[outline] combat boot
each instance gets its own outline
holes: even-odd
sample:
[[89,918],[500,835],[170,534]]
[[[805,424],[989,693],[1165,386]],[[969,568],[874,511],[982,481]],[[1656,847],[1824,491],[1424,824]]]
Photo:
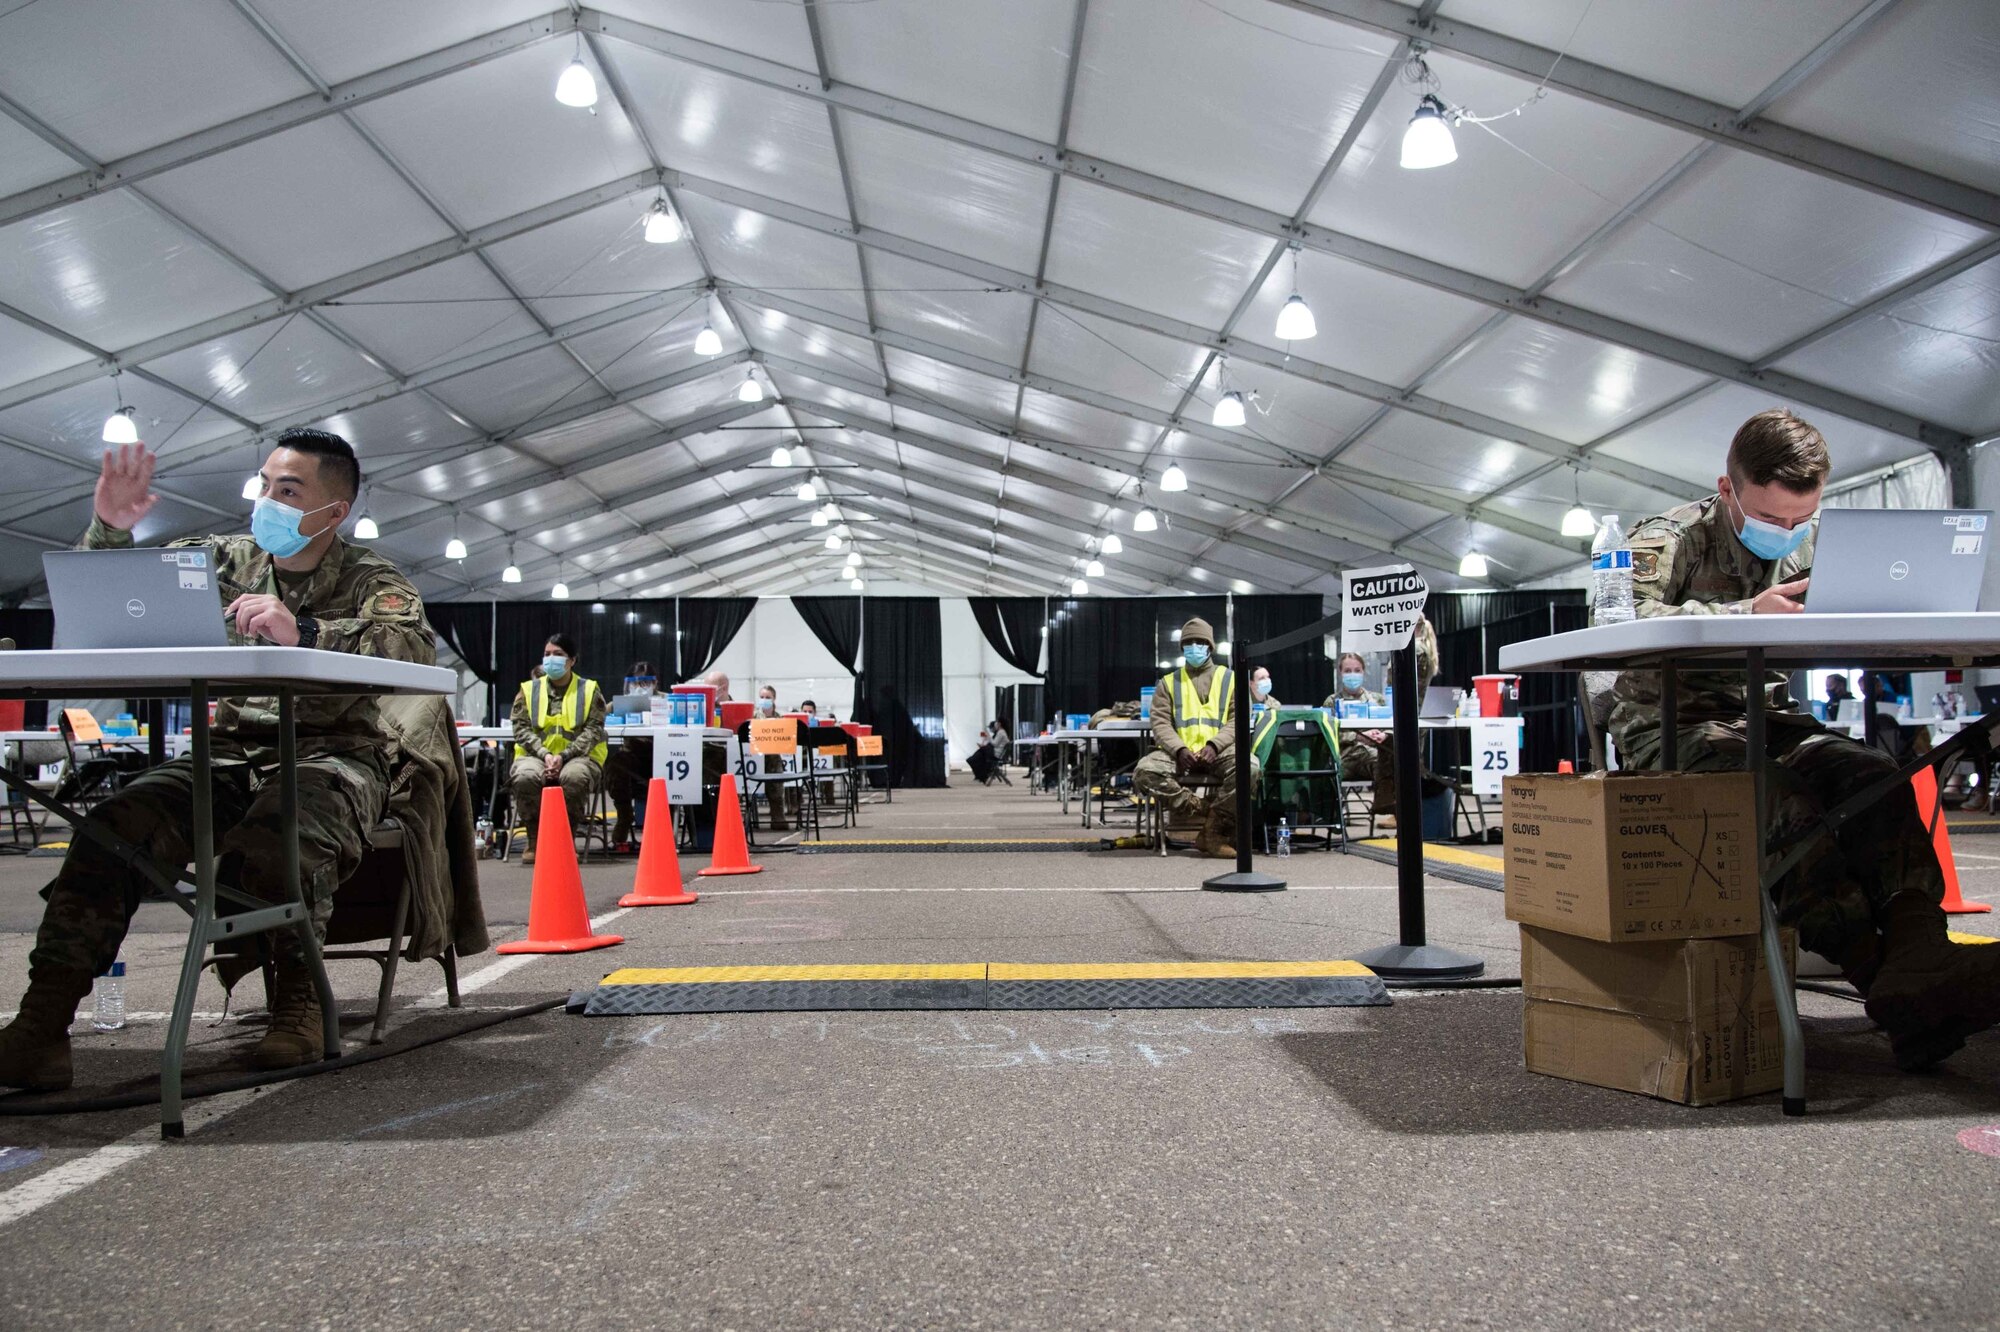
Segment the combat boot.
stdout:
[[257,1069],[274,1070],[289,1068],[319,1060],[324,1054],[322,1012],[312,973],[303,960],[280,956],[275,969],[269,1029],[251,1053],[250,1064]]
[[73,1081],[72,1053],[68,1034],[78,1003],[91,990],[94,979],[88,971],[49,967],[34,967],[16,1019],[0,1032],[0,1086],[36,1091],[55,1091],[69,1088]]
[[1219,808],[1211,808],[1196,840],[1196,847],[1201,854],[1210,858],[1235,860],[1237,852],[1224,829],[1224,820]]
[[1964,945],[1949,941],[1946,918],[1936,903],[1917,893],[1904,892],[1893,897],[1883,911],[1884,948],[1881,963],[1867,994],[1866,1012],[1889,1036],[1897,1065],[1910,1072],[1932,1066],[1962,1047],[1966,1037],[2000,1023],[2000,944]]

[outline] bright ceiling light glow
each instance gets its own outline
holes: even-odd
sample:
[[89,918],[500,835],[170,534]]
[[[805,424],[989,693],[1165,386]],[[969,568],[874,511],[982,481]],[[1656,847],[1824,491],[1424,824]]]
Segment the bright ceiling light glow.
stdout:
[[858,577],[858,567],[851,563],[842,567],[839,575],[844,579],[852,579]]
[[714,356],[722,353],[723,345],[719,336],[711,326],[705,324],[694,343],[694,349],[697,354],[705,356]]
[[813,481],[810,477],[801,482],[795,494],[798,501],[806,503],[816,503],[818,498],[816,487]]
[[603,614],[607,613],[607,608],[604,602],[593,602],[590,608],[592,614]]
[[559,580],[551,588],[550,595],[552,599],[565,600],[570,597],[570,590],[567,584]]
[[829,551],[839,551],[842,547],[842,539],[838,533],[829,533],[824,542],[825,549]]
[[123,445],[137,443],[139,438],[134,417],[135,408],[122,407],[106,418],[101,434],[102,440],[107,443]]
[[502,572],[501,581],[506,584],[518,584],[522,582],[522,573],[517,565],[511,562]]
[[814,510],[810,520],[812,527],[824,527],[830,522],[829,515],[823,510]]
[[254,500],[262,496],[262,479],[260,475],[254,473],[245,480],[241,491],[242,497],[247,500]]
[[1231,640],[1222,640],[1216,644],[1216,650],[1218,655],[1225,656],[1233,655],[1233,646]]
[[663,198],[656,202],[646,215],[643,235],[646,242],[654,244],[672,244],[683,238],[684,226]]
[[1080,596],[1088,594],[1088,586],[1086,581],[1081,578],[1077,578],[1071,585],[1071,594]]
[[1111,533],[1104,538],[1102,544],[1102,553],[1106,555],[1114,555],[1122,553],[1123,549],[1122,539],[1115,533]]
[[1278,340],[1285,341],[1307,340],[1316,337],[1316,323],[1308,306],[1300,295],[1294,291],[1281,309],[1276,321],[1275,335]]
[[860,578],[856,577],[850,580],[849,586],[853,591],[860,592],[864,590],[865,584]]
[[1090,560],[1085,567],[1085,576],[1089,578],[1100,578],[1105,576],[1105,568],[1102,562],[1098,560]]
[[1461,559],[1458,571],[1461,577],[1480,579],[1487,577],[1489,571],[1488,562],[1485,556],[1476,550],[1467,552]]
[[448,542],[445,549],[445,558],[455,560],[462,560],[466,558],[468,553],[466,545],[458,536],[454,535]]
[[359,540],[373,540],[378,539],[380,535],[379,526],[372,517],[364,514],[356,523],[354,535]]
[[790,467],[792,463],[791,455],[788,449],[781,445],[773,449],[770,456],[769,465],[778,468]]
[[1187,490],[1187,479],[1183,470],[1178,464],[1170,464],[1163,473],[1161,479],[1161,490],[1169,492],[1183,492]]
[[1456,161],[1457,154],[1445,106],[1435,95],[1427,94],[1422,98],[1405,131],[1401,147],[1400,164],[1402,168],[1416,170],[1435,168]]
[[1134,532],[1152,532],[1157,530],[1158,523],[1153,511],[1148,508],[1142,508],[1136,514],[1133,521]]
[[1244,396],[1239,390],[1229,390],[1215,404],[1212,416],[1212,425],[1225,428],[1242,427],[1246,421]]
[[592,73],[579,57],[572,60],[559,77],[555,92],[556,99],[563,105],[579,108],[593,107],[599,98],[595,79]]
[[1568,537],[1588,537],[1593,535],[1596,529],[1595,519],[1588,509],[1579,503],[1566,512],[1561,523],[1561,535]]
[[755,403],[763,401],[765,396],[763,387],[754,377],[754,373],[746,371],[746,377],[739,389],[737,396],[739,401],[746,403]]

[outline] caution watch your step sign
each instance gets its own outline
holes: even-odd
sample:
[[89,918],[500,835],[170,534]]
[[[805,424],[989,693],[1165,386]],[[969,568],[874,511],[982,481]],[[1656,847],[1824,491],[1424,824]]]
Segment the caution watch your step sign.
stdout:
[[1342,652],[1379,653],[1401,649],[1411,641],[1428,595],[1428,584],[1410,564],[1398,564],[1366,569],[1345,571],[1340,643]]

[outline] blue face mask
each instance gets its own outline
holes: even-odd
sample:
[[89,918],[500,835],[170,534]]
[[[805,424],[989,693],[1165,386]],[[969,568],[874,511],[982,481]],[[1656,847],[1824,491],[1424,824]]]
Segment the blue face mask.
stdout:
[[[258,546],[276,558],[287,558],[302,552],[314,538],[301,534],[300,525],[308,514],[266,496],[255,501],[251,523],[251,533]],[[311,511],[315,513],[334,506],[330,504]]]
[[1789,529],[1753,517],[1738,508],[1743,520],[1739,538],[1746,549],[1757,558],[1769,562],[1780,561],[1797,550],[1812,530],[1816,517]]
[[567,672],[567,658],[557,655],[551,655],[544,658],[542,664],[544,676],[552,682],[560,681]]
[[1189,668],[1198,669],[1205,667],[1208,663],[1210,655],[1210,650],[1206,644],[1193,643],[1184,645],[1183,650],[1184,661]]
[[1266,679],[1259,679],[1252,682],[1252,689],[1255,696],[1260,699],[1268,696],[1270,691],[1270,681]]
[[1341,677],[1341,684],[1344,689],[1350,692],[1358,692],[1363,689],[1365,682],[1365,676],[1360,673],[1343,673]]

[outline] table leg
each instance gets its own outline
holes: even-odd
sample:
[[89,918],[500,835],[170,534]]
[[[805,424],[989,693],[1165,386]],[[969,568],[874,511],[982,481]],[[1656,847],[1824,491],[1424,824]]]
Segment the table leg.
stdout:
[[200,976],[215,919],[216,875],[214,844],[211,759],[207,688],[204,681],[191,682],[191,751],[193,759],[192,834],[196,887],[194,908],[161,1063],[161,1136],[168,1140],[184,1136],[181,1087],[185,1045],[195,1005]]
[[1677,707],[1678,703],[1678,670],[1671,661],[1661,664],[1661,708],[1662,744],[1660,767],[1662,771],[1675,771],[1678,767]]
[[298,909],[297,929],[304,954],[311,970],[322,1013],[324,1058],[331,1060],[342,1055],[338,1013],[309,910],[303,894],[298,843],[297,760],[294,693],[289,689],[279,690],[280,721],[280,788],[286,887],[290,900]]
[[1095,744],[1094,740],[1085,740],[1082,744],[1083,778],[1081,795],[1082,827],[1088,829],[1091,825],[1091,802],[1093,767]]
[[1764,653],[1761,648],[1749,650],[1746,660],[1746,737],[1749,763],[1753,776],[1753,845],[1759,895],[1761,941],[1766,966],[1770,974],[1780,1024],[1783,1053],[1783,1113],[1790,1116],[1804,1115],[1806,1109],[1803,1040],[1793,984],[1782,948],[1772,896],[1773,885],[1767,881],[1765,847],[1769,758],[1766,748],[1765,702],[1763,693]]

